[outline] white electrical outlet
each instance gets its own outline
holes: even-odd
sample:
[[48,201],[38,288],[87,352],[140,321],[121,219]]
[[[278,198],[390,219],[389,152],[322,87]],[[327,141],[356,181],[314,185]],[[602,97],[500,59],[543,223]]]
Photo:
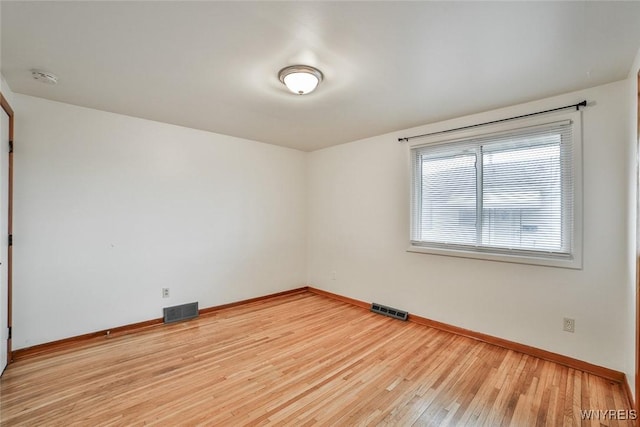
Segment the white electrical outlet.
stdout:
[[575,319],[569,318],[564,318],[563,321],[563,329],[564,331],[574,333],[575,331]]
[[331,278],[332,280],[336,280],[337,279],[337,275],[336,271],[332,271]]
[[165,298],[169,298],[169,288],[162,288],[162,297]]

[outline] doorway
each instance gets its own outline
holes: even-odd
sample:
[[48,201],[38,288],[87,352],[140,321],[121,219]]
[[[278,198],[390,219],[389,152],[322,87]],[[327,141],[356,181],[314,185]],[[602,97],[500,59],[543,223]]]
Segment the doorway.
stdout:
[[0,92],[0,103],[2,107],[2,113],[0,119],[0,241],[0,376],[11,359],[12,292],[11,269],[12,248],[11,250],[13,171],[13,136],[14,112],[4,97]]

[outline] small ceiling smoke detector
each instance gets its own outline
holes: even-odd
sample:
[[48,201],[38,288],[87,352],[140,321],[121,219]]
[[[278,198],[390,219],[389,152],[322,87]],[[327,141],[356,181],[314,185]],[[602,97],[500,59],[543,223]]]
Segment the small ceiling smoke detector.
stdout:
[[296,94],[302,95],[310,93],[315,90],[318,85],[323,79],[323,75],[321,71],[313,67],[304,65],[294,65],[283,68],[278,74],[279,80],[292,92]]
[[53,85],[57,84],[58,80],[57,76],[51,73],[45,71],[39,70],[31,70],[32,76],[34,79],[43,83]]

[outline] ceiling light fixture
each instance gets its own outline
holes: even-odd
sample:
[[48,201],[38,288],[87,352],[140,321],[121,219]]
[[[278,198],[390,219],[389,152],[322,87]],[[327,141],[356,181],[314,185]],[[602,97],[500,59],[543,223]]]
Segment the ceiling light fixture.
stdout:
[[51,73],[45,71],[39,70],[31,70],[32,76],[34,79],[43,83],[53,85],[57,84],[58,80],[57,76]]
[[318,85],[323,79],[323,75],[321,71],[313,67],[304,65],[294,65],[286,67],[279,71],[278,76],[280,81],[292,92],[296,94],[303,95],[310,93],[315,90]]

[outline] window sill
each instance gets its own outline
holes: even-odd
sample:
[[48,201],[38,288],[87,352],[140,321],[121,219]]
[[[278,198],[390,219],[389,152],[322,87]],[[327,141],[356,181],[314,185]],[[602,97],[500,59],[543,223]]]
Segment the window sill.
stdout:
[[515,263],[541,266],[573,269],[582,270],[582,261],[580,257],[576,257],[569,259],[547,258],[543,257],[503,254],[499,253],[467,251],[463,250],[425,247],[410,245],[406,252],[422,253],[426,254],[485,260],[489,261]]

